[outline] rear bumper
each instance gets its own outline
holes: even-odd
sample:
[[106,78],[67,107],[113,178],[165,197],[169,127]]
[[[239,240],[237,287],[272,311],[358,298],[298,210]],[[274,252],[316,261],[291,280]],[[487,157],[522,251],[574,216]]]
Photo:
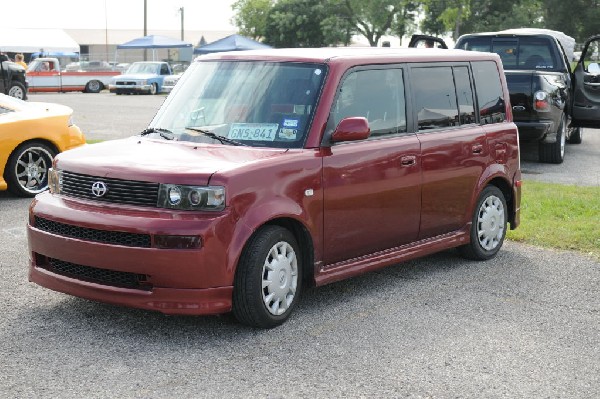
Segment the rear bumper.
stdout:
[[555,142],[556,138],[556,130],[554,121],[546,120],[548,121],[526,122],[515,122],[518,128],[520,141],[527,142],[536,141]]

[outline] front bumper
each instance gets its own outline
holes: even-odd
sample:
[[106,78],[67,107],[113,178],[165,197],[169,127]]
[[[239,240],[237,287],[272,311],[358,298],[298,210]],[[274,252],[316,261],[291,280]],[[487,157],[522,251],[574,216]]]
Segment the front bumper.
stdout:
[[[227,213],[209,217],[187,213],[116,206],[109,207],[85,201],[75,201],[46,193],[37,196],[30,208],[30,222],[27,227],[30,259],[29,270],[29,280],[49,289],[84,298],[119,305],[158,311],[168,314],[190,314],[199,315],[225,313],[231,311],[234,268],[228,266],[227,237],[216,237],[215,230],[231,231],[232,223]],[[127,234],[172,235],[201,235],[202,247],[193,249],[157,248],[154,244],[149,247],[130,246],[95,241],[89,234],[120,232]],[[60,224],[66,233],[55,233],[36,225],[39,218]],[[136,279],[136,284],[123,284],[123,278]],[[85,234],[75,237],[71,231],[83,229]]]
[[109,92],[112,93],[151,93],[151,84],[141,85],[114,85],[110,84],[109,87]]

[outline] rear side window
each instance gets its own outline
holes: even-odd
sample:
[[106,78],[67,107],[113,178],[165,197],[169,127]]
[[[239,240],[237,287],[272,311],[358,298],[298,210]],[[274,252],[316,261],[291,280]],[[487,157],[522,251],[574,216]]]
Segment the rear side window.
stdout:
[[419,131],[457,126],[475,122],[475,115],[472,90],[468,67],[458,67],[444,66],[442,67],[419,67],[411,69],[411,80],[413,87]]
[[498,70],[496,64],[492,61],[478,61],[472,63],[473,74],[477,95],[479,105],[480,119],[481,124],[485,124],[502,122],[506,119],[505,106],[505,102]]

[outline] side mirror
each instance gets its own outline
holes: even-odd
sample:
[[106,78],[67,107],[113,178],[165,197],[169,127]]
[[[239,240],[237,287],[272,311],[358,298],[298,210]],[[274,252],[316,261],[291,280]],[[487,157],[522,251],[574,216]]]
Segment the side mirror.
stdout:
[[587,68],[589,73],[596,74],[600,74],[600,65],[597,63],[590,63]]
[[333,142],[358,141],[367,139],[370,135],[370,128],[367,119],[363,117],[349,117],[341,120],[332,135],[330,140]]

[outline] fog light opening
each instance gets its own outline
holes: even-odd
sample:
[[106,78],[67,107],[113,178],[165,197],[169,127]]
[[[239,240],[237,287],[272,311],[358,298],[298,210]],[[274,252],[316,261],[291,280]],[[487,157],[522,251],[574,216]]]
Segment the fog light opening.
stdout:
[[196,249],[201,248],[202,244],[201,236],[192,236],[170,235],[155,235],[154,238],[154,247],[161,249]]

